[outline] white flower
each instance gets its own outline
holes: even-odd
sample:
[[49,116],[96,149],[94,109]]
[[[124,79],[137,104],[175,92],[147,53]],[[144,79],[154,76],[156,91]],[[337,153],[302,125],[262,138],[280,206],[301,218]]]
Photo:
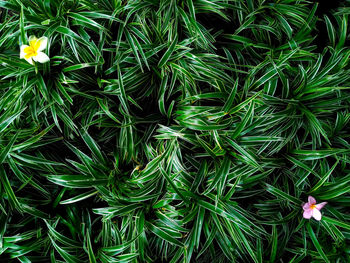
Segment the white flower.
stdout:
[[20,49],[20,58],[23,59],[23,58],[31,64],[33,64],[33,60],[37,62],[44,63],[49,61],[50,60],[48,56],[44,53],[40,51],[42,51],[46,49],[48,40],[47,37],[41,37],[38,39],[34,36],[30,36],[29,39],[29,46],[27,45],[22,45]]
[[308,198],[308,203],[303,204],[303,208],[304,212],[303,211],[303,216],[305,219],[309,219],[312,217],[318,221],[320,221],[322,217],[320,210],[327,204],[327,202],[323,202],[318,204],[316,204],[316,200],[314,197],[310,196]]

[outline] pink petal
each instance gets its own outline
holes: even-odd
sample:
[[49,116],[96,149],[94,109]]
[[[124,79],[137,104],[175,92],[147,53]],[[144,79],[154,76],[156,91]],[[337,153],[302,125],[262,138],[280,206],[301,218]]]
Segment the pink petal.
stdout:
[[303,217],[306,219],[310,219],[312,217],[313,213],[313,209],[307,209],[309,210],[305,210],[303,213]]
[[316,199],[314,197],[310,196],[308,198],[308,203],[311,205],[316,204]]
[[303,206],[303,209],[306,210],[310,209],[310,205],[311,206],[309,203],[305,203]]
[[320,221],[322,216],[320,211],[316,209],[313,209],[313,213],[312,214],[313,218],[319,221]]
[[317,208],[315,209],[321,210],[327,203],[328,202],[324,202],[320,203],[315,206]]

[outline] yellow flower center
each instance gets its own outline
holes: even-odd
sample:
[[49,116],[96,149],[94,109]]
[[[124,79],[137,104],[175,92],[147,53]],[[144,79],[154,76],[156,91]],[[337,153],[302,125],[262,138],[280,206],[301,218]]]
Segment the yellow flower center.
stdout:
[[36,39],[29,42],[29,47],[24,48],[24,53],[26,53],[25,58],[28,59],[33,56],[37,56],[38,54],[38,52],[37,52],[40,46],[41,43],[42,42]]
[[315,206],[314,204],[310,206],[310,209],[312,209],[316,208],[316,204]]
[[31,46],[24,48],[24,52],[26,53],[25,58],[28,59],[33,56],[36,56],[37,55],[37,51]]

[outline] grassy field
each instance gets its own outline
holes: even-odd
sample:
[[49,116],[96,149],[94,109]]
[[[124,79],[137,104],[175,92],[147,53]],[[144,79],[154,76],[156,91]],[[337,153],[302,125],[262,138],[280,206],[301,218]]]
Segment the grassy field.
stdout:
[[262,0],[0,0],[0,262],[103,262],[133,262],[272,263],[323,262],[350,263],[350,52],[349,30],[350,1]]

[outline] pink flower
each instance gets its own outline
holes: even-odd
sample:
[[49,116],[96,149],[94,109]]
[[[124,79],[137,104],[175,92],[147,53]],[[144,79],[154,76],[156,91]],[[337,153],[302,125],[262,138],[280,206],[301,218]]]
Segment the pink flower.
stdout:
[[320,211],[327,203],[328,202],[323,202],[319,204],[316,204],[316,200],[314,197],[310,196],[308,198],[308,203],[303,204],[303,208],[304,212],[303,211],[303,216],[305,219],[309,219],[312,217],[317,220],[320,221],[322,216]]

